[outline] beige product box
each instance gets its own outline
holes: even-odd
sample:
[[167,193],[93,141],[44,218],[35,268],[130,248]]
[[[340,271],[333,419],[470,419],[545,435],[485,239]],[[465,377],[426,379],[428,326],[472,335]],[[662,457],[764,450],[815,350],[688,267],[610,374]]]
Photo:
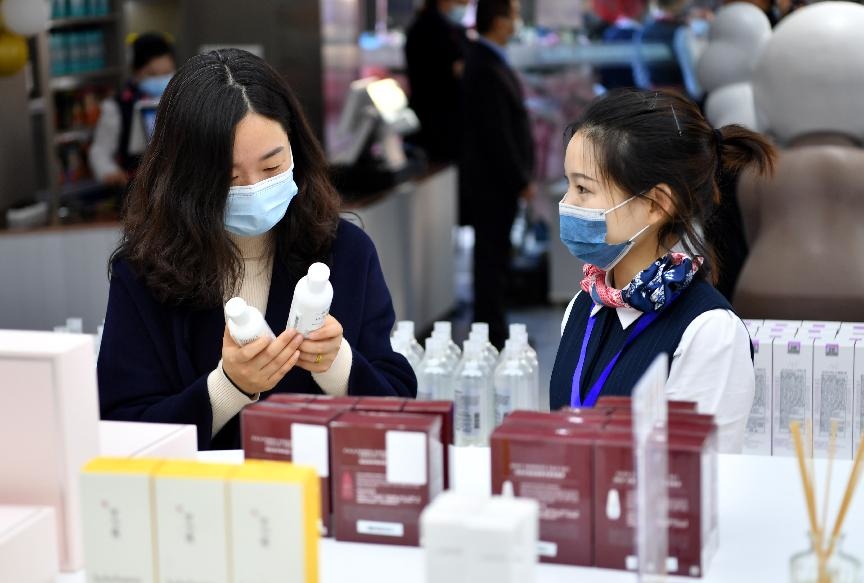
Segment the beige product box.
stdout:
[[78,486],[78,474],[84,463],[99,455],[97,381],[92,336],[72,334],[0,330],[0,445],[0,468],[4,468],[0,486],[0,504],[52,506],[56,511],[59,556],[63,572],[83,569]]
[[0,506],[0,581],[7,583],[53,583],[58,575],[59,565],[55,511],[52,507]]
[[273,461],[259,461],[255,460],[236,467],[232,474],[229,489],[229,498],[232,550],[233,583],[318,583],[318,563],[319,526],[321,510],[319,477],[314,468]]
[[100,455],[108,457],[152,458],[161,459],[195,460],[197,455],[197,431],[194,425],[109,421],[99,421]]
[[[813,351],[814,339],[775,339],[773,346],[773,407],[772,452],[773,456],[795,456],[795,448],[791,437],[790,422],[799,421],[803,429],[806,420],[812,422],[813,402]],[[813,443],[805,443],[805,447],[811,448]]]
[[152,459],[98,458],[85,465],[81,475],[81,506],[84,519],[83,531],[87,578],[91,583],[122,581],[141,583],[158,583],[154,486],[154,474],[162,462]]
[[772,410],[773,396],[772,392],[773,372],[773,346],[774,338],[757,336],[751,339],[753,348],[755,381],[755,391],[753,403],[746,427],[743,450],[745,454],[770,456],[772,452]]
[[836,458],[841,459],[851,459],[853,452],[854,360],[855,342],[844,339],[822,339],[814,341],[814,401],[813,424],[814,456],[828,458],[832,421],[837,421]]
[[230,523],[228,509],[228,477],[237,466],[174,461],[164,463],[155,474],[157,538],[159,579],[160,583],[234,583],[231,574]]
[[864,339],[855,340],[853,373],[854,375],[853,416],[853,455],[857,455],[857,449],[864,431]]

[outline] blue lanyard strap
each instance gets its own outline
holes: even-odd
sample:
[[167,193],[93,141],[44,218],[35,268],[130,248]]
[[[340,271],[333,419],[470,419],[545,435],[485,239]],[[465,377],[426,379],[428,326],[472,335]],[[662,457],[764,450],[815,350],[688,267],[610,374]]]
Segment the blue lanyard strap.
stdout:
[[625,349],[659,316],[659,312],[651,312],[641,316],[637,321],[635,326],[626,339],[622,347],[605,368],[598,379],[591,388],[584,401],[581,400],[580,381],[583,373],[588,345],[595,325],[596,315],[590,316],[582,344],[578,363],[573,378],[571,388],[571,407],[593,407],[596,403],[601,391],[617,362]]

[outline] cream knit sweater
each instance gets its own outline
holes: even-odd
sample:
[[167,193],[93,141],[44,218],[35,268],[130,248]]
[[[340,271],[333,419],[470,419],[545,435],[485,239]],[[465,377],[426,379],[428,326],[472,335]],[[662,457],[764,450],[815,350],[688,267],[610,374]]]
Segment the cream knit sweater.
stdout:
[[[273,261],[271,241],[271,233],[255,237],[241,237],[229,234],[233,242],[238,245],[244,262],[245,274],[238,295],[244,299],[248,305],[253,306],[265,314],[272,276]],[[213,415],[212,435],[218,433],[226,423],[236,415],[246,406],[257,401],[259,394],[251,399],[235,388],[225,374],[220,360],[219,365],[208,375],[208,390]],[[351,348],[343,337],[342,344],[335,360],[328,371],[321,373],[312,373],[313,379],[325,393],[333,395],[344,395],[347,391],[348,380],[353,359]],[[281,333],[282,329],[273,329],[275,335]]]

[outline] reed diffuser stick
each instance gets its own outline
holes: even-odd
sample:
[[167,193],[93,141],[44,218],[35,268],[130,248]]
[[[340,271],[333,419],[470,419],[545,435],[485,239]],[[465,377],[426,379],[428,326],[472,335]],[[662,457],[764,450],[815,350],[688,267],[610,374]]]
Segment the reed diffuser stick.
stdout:
[[826,555],[828,558],[832,555],[850,504],[857,486],[857,482],[860,477],[862,465],[862,459],[864,459],[864,434],[862,434],[854,461],[851,474],[847,484],[838,515],[835,521]]
[[[801,433],[800,422],[794,421],[790,423],[790,428],[792,435],[804,490],[811,532],[813,537],[814,543],[818,540],[818,526],[816,514],[816,507],[814,494],[807,466],[805,449]],[[817,547],[817,553],[821,550]]]

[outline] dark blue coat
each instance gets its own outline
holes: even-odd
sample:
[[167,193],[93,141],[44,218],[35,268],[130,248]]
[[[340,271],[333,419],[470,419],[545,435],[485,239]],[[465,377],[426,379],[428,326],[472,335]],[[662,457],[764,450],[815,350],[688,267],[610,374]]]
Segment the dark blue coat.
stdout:
[[[211,439],[212,415],[206,377],[219,363],[225,322],[222,307],[201,310],[166,305],[158,302],[128,263],[121,259],[114,263],[98,368],[101,417],[105,419],[190,424],[197,425],[199,449],[230,449],[240,447],[239,414]],[[348,387],[348,394],[415,397],[416,379],[406,359],[392,351],[389,337],[395,318],[392,302],[373,243],[360,228],[341,220],[331,253],[330,264],[334,297],[330,313],[343,325],[345,338],[352,347],[353,361]],[[294,288],[299,278],[275,260],[265,319],[275,332],[285,329]],[[272,392],[322,393],[310,373],[295,366]]]

